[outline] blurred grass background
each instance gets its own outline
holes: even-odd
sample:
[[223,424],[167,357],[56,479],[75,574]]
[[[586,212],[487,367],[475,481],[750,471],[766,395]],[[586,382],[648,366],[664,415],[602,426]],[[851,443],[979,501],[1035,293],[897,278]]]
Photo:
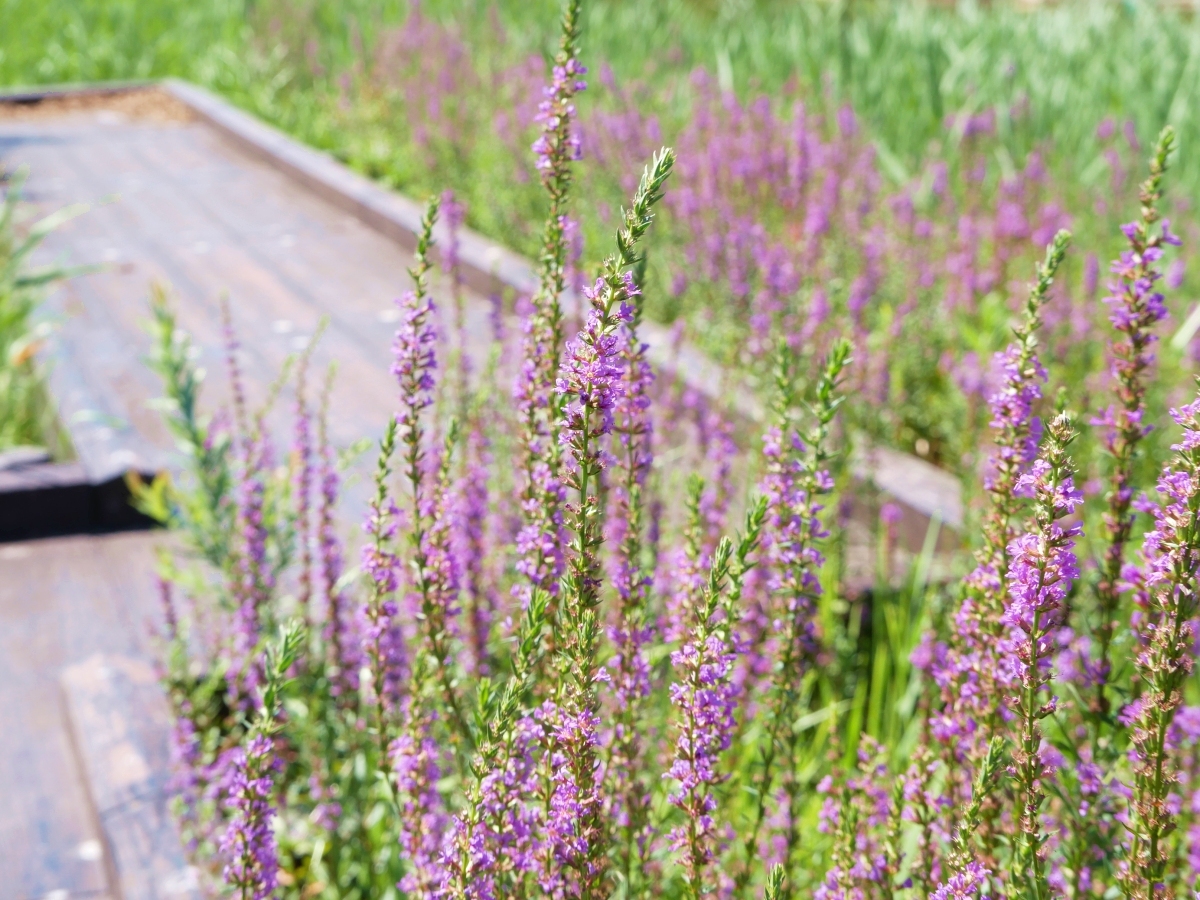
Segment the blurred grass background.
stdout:
[[[1069,2],[1035,7],[965,2],[950,6],[911,2],[787,2],[783,0],[596,0],[585,5],[585,55],[609,63],[621,81],[658,79],[702,65],[738,91],[774,91],[795,79],[816,98],[851,102],[878,142],[908,169],[945,135],[945,114],[1028,102],[1029,113],[1005,136],[1015,157],[1046,141],[1063,161],[1091,156],[1096,123],[1107,115],[1134,121],[1140,135],[1152,135],[1169,120],[1179,132],[1181,180],[1193,191],[1200,182],[1200,155],[1188,152],[1200,135],[1200,26],[1190,9],[1147,2]],[[335,141],[320,122],[321,95],[335,89],[338,76],[369,58],[381,34],[407,17],[410,6],[400,0],[0,0],[0,83],[6,86],[180,75],[220,89],[234,100],[310,138]],[[424,0],[424,14],[455,24],[477,55],[496,64],[554,50],[558,0]]]
[[[1130,219],[1147,144],[1167,121],[1176,126],[1179,148],[1169,180],[1173,216],[1190,220],[1200,180],[1200,23],[1190,9],[1147,2],[1073,0],[1051,5],[795,0],[587,0],[582,42],[591,86],[579,100],[585,121],[594,110],[636,110],[660,125],[664,140],[672,140],[693,114],[697,93],[691,74],[700,68],[746,103],[756,96],[801,98],[813,115],[829,124],[844,103],[851,103],[891,191],[918,178],[930,160],[947,160],[953,184],[968,184],[954,169],[979,159],[950,122],[994,110],[995,125],[983,148],[992,173],[1018,170],[1034,149],[1040,151],[1054,191],[1070,212],[1077,243],[1066,276],[1078,282],[1085,253],[1110,260],[1121,246],[1115,222]],[[0,86],[177,76],[193,80],[391,186],[418,198],[451,186],[467,204],[470,225],[521,252],[535,254],[545,200],[532,171],[528,132],[517,127],[506,145],[498,136],[497,109],[534,102],[558,33],[559,0],[421,0],[419,13],[436,28],[414,29],[408,0],[0,0]],[[985,420],[971,415],[945,377],[936,342],[959,354],[968,347],[983,361],[1008,339],[1008,304],[1003,287],[968,316],[942,317],[936,296],[913,318],[919,342],[893,339],[892,388],[887,403],[860,418],[863,429],[902,449],[930,446],[929,459],[964,472]],[[727,302],[726,284],[694,285],[681,301],[665,288],[684,264],[664,233],[657,245],[649,312],[664,321],[684,314],[714,356],[742,346],[743,315]],[[613,210],[629,192],[610,171],[585,163],[578,185],[586,261],[604,251]],[[1103,366],[1103,344],[1063,340],[1062,380],[1076,392]],[[1097,125],[1107,117],[1130,136],[1128,184],[1117,197]],[[410,96],[425,78],[439,107],[433,139],[420,135],[410,113],[429,98]],[[1187,318],[1189,274],[1173,326]],[[901,303],[889,295],[877,307],[885,318]],[[470,61],[457,69],[448,64],[464,52]],[[938,338],[923,324],[938,320]],[[468,80],[432,87],[441,78]],[[982,191],[995,191],[994,174]]]

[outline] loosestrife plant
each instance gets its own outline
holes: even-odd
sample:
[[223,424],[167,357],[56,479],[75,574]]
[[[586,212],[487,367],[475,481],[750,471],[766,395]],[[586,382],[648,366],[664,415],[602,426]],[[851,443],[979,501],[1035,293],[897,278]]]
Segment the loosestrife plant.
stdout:
[[[1113,409],[1100,417],[1114,461],[1099,544],[1087,543],[1068,390],[1053,411],[1042,392],[1054,369],[1039,358],[1039,336],[1055,303],[1069,235],[1053,235],[1017,316],[1011,345],[996,358],[974,570],[960,582],[851,589],[857,486],[844,464],[856,434],[841,413],[865,360],[860,335],[820,346],[778,341],[764,424],[651,365],[641,336],[646,246],[672,184],[675,153],[655,152],[617,226],[614,248],[577,295],[569,291],[571,170],[581,158],[573,103],[582,83],[580,3],[570,0],[533,150],[550,202],[537,283],[514,340],[499,313],[489,360],[465,362],[457,251],[441,255],[453,308],[442,311],[433,237],[440,210],[459,228],[461,207],[429,203],[393,345],[397,412],[384,423],[363,530],[353,540],[338,527],[342,467],[328,436],[330,374],[314,400],[307,354],[298,361],[292,453],[276,455],[264,413],[244,396],[232,323],[226,339],[233,401],[228,413],[202,413],[199,369],[163,293],[154,298],[155,367],[166,382],[165,415],[187,456],[183,476],[139,487],[141,506],[180,530],[186,553],[164,558],[163,680],[172,704],[179,818],[211,890],[243,898],[785,898],[1168,897],[1193,889],[1200,868],[1200,716],[1192,674],[1200,528],[1200,401],[1178,405],[1176,454],[1153,487],[1132,462],[1148,399],[1150,329],[1170,304],[1153,290],[1164,248],[1175,240],[1154,211],[1172,142],[1161,140],[1128,250],[1114,268]],[[293,615],[307,623],[274,651],[268,636]],[[1114,665],[1115,646],[1134,647],[1133,666]],[[1097,546],[1099,579],[1080,575]],[[881,541],[901,516],[889,505]],[[514,403],[496,402],[507,381]],[[911,672],[899,687],[885,673]]]

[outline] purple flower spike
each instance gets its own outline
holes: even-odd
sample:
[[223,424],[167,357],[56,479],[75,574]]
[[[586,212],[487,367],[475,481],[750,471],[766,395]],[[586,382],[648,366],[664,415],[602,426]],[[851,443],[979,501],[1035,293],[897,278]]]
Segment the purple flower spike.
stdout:
[[545,181],[552,180],[566,162],[582,159],[582,145],[578,134],[571,126],[577,115],[573,97],[588,87],[582,77],[588,70],[573,56],[553,67],[551,83],[544,88],[544,100],[539,104],[536,121],[544,129],[532,146],[537,168]]
[[1123,888],[1132,895],[1154,899],[1169,896],[1162,886],[1173,855],[1165,839],[1177,826],[1179,796],[1175,791],[1179,765],[1170,752],[1171,736],[1194,726],[1191,715],[1184,715],[1180,729],[1172,729],[1179,720],[1184,687],[1194,668],[1199,583],[1196,562],[1200,555],[1200,399],[1171,413],[1183,429],[1182,439],[1171,448],[1176,452],[1157,481],[1162,502],[1154,511],[1154,528],[1145,535],[1139,568],[1125,572],[1141,612],[1137,632],[1140,648],[1134,662],[1144,693],[1121,712],[1121,721],[1131,727],[1133,782],[1129,806],[1129,866],[1123,871]]
[[276,886],[279,863],[276,845],[271,823],[274,811],[271,799],[273,784],[271,774],[278,766],[278,759],[271,740],[263,733],[256,733],[245,748],[236,751],[228,794],[229,823],[219,843],[220,852],[227,862],[223,870],[223,876],[227,884],[240,889],[240,897],[264,900],[272,895]]
[[1007,627],[1002,620],[1007,605],[1011,558],[1009,550],[1016,536],[1013,522],[1020,510],[1023,478],[1029,471],[1041,437],[1041,423],[1035,413],[1046,374],[1037,354],[1038,334],[1051,283],[1065,255],[1070,236],[1064,231],[1057,234],[1031,288],[1015,340],[997,359],[1000,386],[989,399],[996,444],[985,480],[989,503],[983,524],[984,546],[976,553],[977,567],[967,578],[967,590],[955,619],[955,630],[948,645],[927,647],[928,671],[940,689],[942,704],[931,716],[931,734],[939,741],[954,748],[955,759],[979,764],[986,750],[987,732],[1008,714],[1000,701],[1004,687],[997,681],[1003,663],[999,642]]
[[1001,620],[1010,632],[1003,643],[1005,676],[1009,686],[1007,703],[1016,719],[1011,771],[1019,786],[1018,822],[1025,839],[1014,849],[1016,881],[1036,886],[1037,896],[1047,896],[1048,875],[1042,850],[1046,837],[1041,812],[1047,785],[1054,777],[1054,766],[1043,741],[1040,721],[1056,709],[1057,697],[1043,698],[1043,690],[1052,679],[1052,662],[1059,648],[1065,613],[1065,600],[1079,573],[1073,541],[1081,532],[1079,524],[1061,528],[1058,521],[1073,514],[1084,498],[1073,486],[1072,466],[1065,449],[1075,436],[1066,417],[1061,415],[1050,424],[1044,453],[1018,482],[1018,487],[1034,496],[1034,528],[1014,540],[1008,549],[1010,564],[1008,581],[1009,603]]
[[990,900],[990,896],[984,893],[990,872],[978,862],[973,861],[968,864],[964,870],[953,875],[947,882],[940,884],[930,896],[931,900]]
[[1116,401],[1091,423],[1105,427],[1104,444],[1113,461],[1104,522],[1107,540],[1097,587],[1099,625],[1096,630],[1098,680],[1094,687],[1096,709],[1107,715],[1110,704],[1106,689],[1110,668],[1109,656],[1121,590],[1121,575],[1125,562],[1125,549],[1132,534],[1135,516],[1133,505],[1135,463],[1140,443],[1151,429],[1144,421],[1146,382],[1155,357],[1150,348],[1158,339],[1153,327],[1168,315],[1163,296],[1154,287],[1162,278],[1160,263],[1164,246],[1179,243],[1164,219],[1158,233],[1153,229],[1159,218],[1157,203],[1161,196],[1161,181],[1173,143],[1173,131],[1166,129],[1159,140],[1147,180],[1140,188],[1142,220],[1121,226],[1130,246],[1111,267],[1116,279],[1109,284],[1111,295],[1104,299],[1111,309],[1110,321],[1118,334],[1110,343],[1111,366],[1110,373]]

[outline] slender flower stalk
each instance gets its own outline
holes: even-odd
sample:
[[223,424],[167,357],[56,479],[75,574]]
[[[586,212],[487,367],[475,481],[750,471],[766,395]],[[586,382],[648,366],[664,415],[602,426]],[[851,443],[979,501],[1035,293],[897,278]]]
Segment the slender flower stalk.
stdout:
[[461,231],[465,223],[466,207],[457,197],[453,190],[446,190],[440,195],[439,208],[446,227],[445,244],[441,258],[442,269],[449,281],[451,308],[449,334],[444,342],[446,357],[444,391],[455,418],[465,422],[468,413],[469,395],[473,364],[471,356],[468,352],[465,312],[464,279],[461,257]]
[[799,838],[799,815],[802,792],[795,765],[799,736],[793,725],[800,707],[803,674],[817,661],[820,643],[815,615],[821,592],[818,573],[825,560],[817,546],[828,535],[819,515],[824,507],[818,500],[834,487],[826,467],[832,456],[829,446],[830,428],[843,398],[836,392],[851,349],[848,341],[838,341],[831,350],[817,386],[813,426],[802,438],[792,422],[796,402],[794,353],[783,344],[778,351],[772,425],[763,439],[767,466],[762,491],[767,501],[765,541],[769,556],[772,592],[777,601],[774,627],[779,633],[778,649],[773,664],[766,703],[767,726],[759,748],[758,770],[754,778],[756,805],[753,822],[743,838],[744,865],[736,877],[736,891],[740,893],[748,885],[757,856],[757,845],[778,778],[783,786],[788,822],[784,839],[784,867],[790,886]]
[[974,861],[972,846],[974,836],[980,824],[983,804],[997,788],[1003,761],[1003,741],[998,737],[991,741],[981,763],[972,791],[971,797],[965,805],[959,818],[959,823],[954,833],[948,867],[952,876],[966,873]]
[[694,612],[690,633],[683,646],[672,655],[672,666],[678,677],[669,690],[679,726],[674,762],[665,777],[678,784],[667,800],[683,812],[685,821],[668,835],[672,846],[680,855],[686,878],[685,891],[694,900],[710,894],[714,889],[708,873],[718,845],[717,802],[714,790],[729,777],[721,771],[721,755],[729,748],[735,727],[736,689],[731,677],[737,654],[735,637],[745,577],[752,565],[750,558],[758,545],[766,513],[766,498],[761,498],[752,505],[736,549],[727,537],[718,544],[701,601]]
[[398,609],[394,596],[399,584],[400,562],[392,547],[398,526],[399,511],[389,496],[387,484],[391,475],[397,428],[396,419],[390,419],[380,445],[375,477],[375,491],[364,528],[371,540],[362,550],[362,566],[368,577],[369,596],[364,608],[366,626],[363,638],[363,652],[372,676],[371,698],[381,764],[386,755],[389,738],[389,709],[394,708],[403,678],[405,662],[404,643],[396,620]]
[[437,785],[443,774],[438,746],[433,731],[433,718],[424,710],[421,696],[405,697],[404,724],[389,749],[399,812],[396,824],[406,872],[399,885],[406,896],[431,900],[440,896],[442,873],[440,865],[443,840],[449,817]]
[[457,604],[459,581],[456,561],[450,545],[451,514],[449,504],[451,451],[458,437],[453,424],[432,473],[427,463],[424,412],[434,404],[437,335],[433,323],[435,308],[427,290],[432,232],[438,216],[439,198],[430,199],[419,235],[414,266],[408,270],[415,287],[400,300],[401,321],[393,343],[394,363],[392,369],[401,389],[401,405],[397,420],[402,451],[403,474],[407,487],[407,536],[411,557],[409,562],[419,603],[417,612],[426,652],[415,653],[412,668],[412,690],[419,693],[426,677],[436,678],[458,739],[470,741],[470,731],[452,674],[451,635],[459,610]]
[[237,663],[235,669],[238,689],[246,699],[258,684],[261,674],[254,659],[263,623],[263,614],[274,588],[274,574],[267,559],[268,530],[265,522],[266,480],[272,461],[270,447],[260,418],[242,443],[235,497],[238,532],[234,550],[234,576],[233,591],[238,610],[237,626],[234,638]]
[[311,411],[307,395],[307,375],[312,350],[317,338],[315,334],[308,344],[297,365],[293,459],[292,488],[295,500],[296,538],[300,549],[298,588],[298,599],[307,627],[312,625],[311,599],[313,592],[312,503],[314,475],[314,454]]
[[[445,895],[456,900],[485,900],[504,895],[497,889],[503,874],[497,840],[512,819],[512,810],[523,801],[517,788],[529,786],[512,784],[497,776],[509,770],[513,760],[519,757],[518,725],[540,661],[550,597],[545,591],[535,590],[525,611],[519,631],[511,672],[502,690],[497,690],[490,678],[484,677],[479,683],[477,720],[480,724],[475,755],[472,761],[463,810],[454,821],[449,847],[445,855],[442,887]],[[520,872],[530,871],[534,864],[530,854],[523,854],[513,867]]]
[[239,348],[227,300],[223,299],[221,304],[225,350],[237,431],[236,450],[237,467],[234,502],[236,536],[230,548],[230,581],[232,597],[237,610],[233,642],[232,690],[244,701],[251,697],[260,677],[255,656],[260,635],[262,612],[273,588],[272,573],[266,559],[268,535],[264,519],[266,476],[271,464],[270,451],[261,417],[251,425],[237,356]]
[[1008,590],[1009,550],[1014,531],[1013,521],[1022,503],[1015,486],[1035,458],[1043,427],[1035,412],[1035,405],[1042,397],[1040,384],[1046,380],[1046,372],[1037,355],[1038,333],[1053,280],[1065,256],[1070,239],[1069,232],[1059,231],[1047,250],[1045,259],[1037,268],[1036,276],[1024,308],[1022,321],[1015,330],[1015,341],[996,359],[1003,379],[1000,389],[989,399],[996,446],[984,484],[988,497],[988,508],[982,527],[984,545],[977,555],[978,565],[968,582],[974,587],[983,627],[993,635],[997,633]]
[[227,861],[223,873],[226,884],[237,889],[238,900],[264,900],[274,894],[279,866],[278,852],[272,827],[274,775],[281,767],[271,737],[278,729],[279,695],[287,679],[287,673],[299,657],[304,637],[302,628],[294,626],[282,633],[278,645],[267,649],[262,705],[248,735],[245,745],[235,751],[227,802],[232,813],[220,841],[220,851]]
[[460,252],[460,232],[465,222],[466,206],[456,198],[455,191],[447,190],[441,195],[440,207],[444,215],[447,228],[447,239],[443,259],[443,267],[450,280],[451,292],[453,304],[453,328],[456,345],[455,349],[458,360],[462,365],[466,366],[465,345],[466,333],[465,328],[464,283]]
[[277,883],[278,853],[270,822],[274,812],[272,801],[273,777],[280,767],[273,743],[265,734],[255,733],[234,758],[228,803],[233,812],[220,845],[221,852],[230,859],[222,874],[227,884],[237,889],[239,900],[262,900],[273,895]]
[[685,516],[681,544],[673,552],[670,591],[666,599],[666,621],[662,630],[664,639],[675,644],[684,638],[702,594],[711,560],[704,527],[702,503],[705,492],[705,480],[699,475],[693,472],[688,478],[683,501]]
[[565,495],[562,483],[560,437],[563,399],[554,392],[563,344],[563,324],[560,298],[564,290],[568,250],[566,236],[567,206],[572,180],[571,164],[581,157],[580,143],[574,128],[575,115],[574,96],[587,87],[581,76],[587,71],[578,60],[580,0],[567,0],[562,21],[560,49],[554,61],[551,84],[547,86],[536,117],[543,130],[533,147],[542,182],[549,196],[550,206],[543,233],[538,269],[538,286],[534,294],[522,346],[522,363],[515,396],[521,416],[522,471],[524,478],[521,494],[525,523],[518,540],[519,570],[530,580],[522,599],[527,602],[531,590],[541,588],[556,597],[563,564],[563,506]]
[[343,550],[336,526],[336,511],[340,482],[335,455],[328,433],[329,404],[335,369],[331,364],[322,390],[317,422],[318,487],[316,517],[317,561],[320,572],[320,588],[323,596],[325,621],[323,634],[326,652],[327,671],[331,680],[331,692],[343,702],[352,702],[359,688],[359,670],[362,661],[361,648],[353,632],[352,601],[339,586],[343,571]]
[[1073,513],[1083,501],[1082,494],[1074,488],[1072,464],[1066,451],[1075,434],[1065,413],[1050,422],[1043,452],[1028,471],[1018,479],[1017,491],[1034,498],[1034,515],[1030,530],[1013,541],[1009,548],[1011,567],[1008,583],[1010,601],[1002,620],[1011,632],[1005,648],[1012,688],[1007,703],[1014,715],[1015,745],[1009,770],[1016,783],[1017,810],[1023,841],[1013,852],[1013,881],[1015,889],[1032,900],[1048,900],[1050,893],[1043,847],[1048,838],[1041,817],[1047,782],[1054,775],[1043,754],[1041,721],[1057,710],[1057,697],[1042,697],[1053,676],[1052,661],[1058,649],[1058,636],[1066,618],[1066,598],[1079,573],[1073,546],[1081,531],[1079,524],[1064,528],[1057,523]]
[[[231,498],[232,474],[230,463],[230,440],[218,417],[204,417],[200,411],[199,399],[204,372],[195,362],[195,345],[180,327],[164,287],[156,282],[151,287],[151,307],[155,345],[148,362],[163,380],[166,424],[186,452],[199,489],[190,502],[178,505],[169,519],[172,525],[181,525],[194,536],[203,557],[218,570],[226,570],[231,560],[235,509]],[[225,331],[227,347],[236,342],[230,326]],[[233,390],[240,392],[240,374]],[[228,309],[226,304],[222,309],[227,320]]]
[[1139,900],[1154,900],[1172,895],[1165,884],[1172,853],[1166,840],[1176,827],[1177,815],[1170,797],[1178,780],[1177,763],[1171,759],[1169,734],[1183,700],[1183,688],[1193,670],[1200,548],[1200,399],[1171,413],[1184,432],[1157,484],[1163,503],[1154,510],[1154,528],[1146,534],[1141,552],[1141,570],[1126,572],[1146,607],[1146,620],[1140,627],[1142,647],[1134,663],[1144,691],[1123,714],[1131,722],[1134,780],[1129,808],[1131,841],[1121,884],[1127,897]]
[[[992,737],[997,734],[1001,723],[1002,696],[1000,642],[1006,627],[1002,621],[1009,589],[1010,551],[1015,535],[1014,521],[1023,502],[1016,486],[1035,459],[1043,428],[1035,410],[1047,375],[1038,356],[1038,334],[1051,286],[1066,253],[1071,235],[1059,230],[1038,267],[1013,342],[995,358],[1002,382],[989,399],[995,443],[984,479],[987,504],[982,523],[982,545],[976,553],[976,569],[968,576],[948,646],[938,645],[930,655],[930,673],[940,688],[940,701],[929,714],[930,735],[941,744],[951,780],[946,789],[952,803],[960,802],[971,783],[971,761],[977,773]],[[992,826],[998,811],[997,797],[992,797],[983,812],[981,828],[981,858],[985,867],[994,867]]]
[[628,269],[637,262],[637,246],[653,221],[653,208],[662,196],[662,189],[675,161],[673,151],[663,149],[646,170],[616,239],[618,251],[606,259],[601,276],[585,294],[592,306],[584,330],[567,346],[556,388],[566,402],[562,442],[567,452],[566,484],[576,498],[565,506],[572,537],[562,591],[565,619],[560,630],[565,682],[556,739],[563,748],[567,765],[559,771],[555,806],[570,834],[562,835],[568,865],[579,875],[581,898],[605,896],[607,849],[596,771],[596,661],[601,574],[598,552],[603,539],[602,508],[596,495],[605,455],[601,441],[613,428],[613,409],[623,390],[619,350],[619,328],[631,319],[640,294]]
[[642,735],[641,719],[651,687],[650,666],[645,652],[654,635],[646,610],[652,584],[643,562],[645,519],[644,485],[653,462],[650,390],[654,376],[646,355],[647,347],[637,335],[643,304],[636,304],[620,335],[624,386],[615,408],[616,457],[618,470],[611,508],[612,540],[616,543],[613,582],[619,600],[615,623],[609,626],[609,637],[616,651],[611,664],[617,715],[605,768],[614,798],[616,823],[621,834],[617,860],[625,882],[635,893],[642,880],[648,843],[645,833],[650,810],[651,788],[640,775],[646,768],[648,743]]
[[463,474],[458,487],[458,507],[456,511],[458,530],[458,553],[465,595],[463,637],[467,652],[466,667],[470,673],[477,676],[490,674],[492,666],[489,638],[498,610],[497,589],[489,573],[489,555],[491,549],[489,529],[490,509],[489,466],[494,460],[491,441],[484,420],[486,404],[492,395],[485,391],[478,395],[468,411],[468,429],[463,450]]
[[1112,358],[1111,374],[1117,401],[1093,423],[1109,426],[1103,442],[1113,460],[1104,521],[1107,541],[1097,582],[1096,679],[1092,713],[1106,719],[1111,705],[1106,692],[1111,666],[1109,655],[1114,631],[1126,547],[1133,528],[1134,467],[1140,455],[1139,446],[1151,427],[1144,422],[1146,378],[1155,358],[1150,348],[1157,339],[1152,328],[1168,315],[1163,296],[1153,286],[1163,277],[1159,267],[1164,245],[1181,243],[1164,222],[1158,235],[1152,231],[1160,216],[1157,205],[1162,193],[1161,184],[1174,143],[1174,130],[1167,126],[1160,135],[1150,166],[1150,177],[1140,186],[1141,220],[1121,226],[1130,246],[1111,267],[1116,279],[1110,286],[1112,293],[1106,300],[1111,307],[1110,321],[1120,336],[1109,344]]
[[418,614],[424,645],[414,656],[409,696],[419,700],[429,680],[439,687],[439,698],[449,716],[456,740],[470,742],[472,738],[454,673],[455,665],[451,656],[453,639],[457,632],[459,576],[458,565],[451,543],[452,512],[450,508],[452,448],[458,440],[456,424],[452,421],[441,452],[431,499],[433,505],[425,514],[425,520],[409,531],[412,554],[411,565],[415,574],[420,601]]

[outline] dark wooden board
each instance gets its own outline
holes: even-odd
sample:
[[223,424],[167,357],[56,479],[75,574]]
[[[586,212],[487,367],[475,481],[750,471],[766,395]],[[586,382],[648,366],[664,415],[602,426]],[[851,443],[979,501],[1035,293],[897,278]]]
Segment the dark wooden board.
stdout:
[[85,779],[110,863],[108,872],[122,900],[200,900],[198,871],[188,863],[170,807],[169,711],[154,668],[144,659],[119,654],[97,653],[65,670],[61,679],[72,741]]
[[106,843],[69,730],[60,679],[63,669],[101,652],[149,660],[148,623],[158,612],[152,576],[153,544],[164,537],[143,532],[117,535],[62,538],[0,545],[0,749],[0,900],[42,898],[63,890],[70,897],[113,897]]

